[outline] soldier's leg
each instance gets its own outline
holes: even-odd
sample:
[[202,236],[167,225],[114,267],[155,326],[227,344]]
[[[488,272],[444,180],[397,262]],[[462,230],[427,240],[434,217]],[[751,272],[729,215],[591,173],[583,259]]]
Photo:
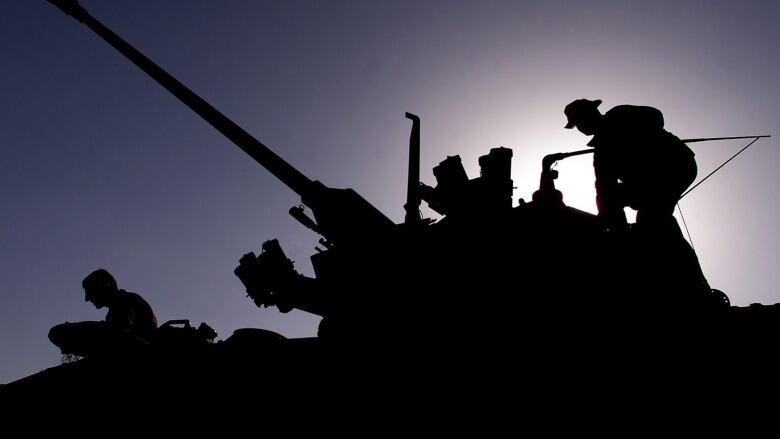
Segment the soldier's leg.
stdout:
[[59,348],[63,354],[73,354],[85,357],[98,352],[106,347],[107,341],[107,330],[105,322],[91,321],[68,323],[59,324],[51,328],[48,335],[51,342]]

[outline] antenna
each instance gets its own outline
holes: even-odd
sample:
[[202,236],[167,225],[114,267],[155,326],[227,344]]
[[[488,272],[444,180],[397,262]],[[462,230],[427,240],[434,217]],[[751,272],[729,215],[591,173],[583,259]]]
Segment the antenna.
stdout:
[[690,139],[685,142],[696,142],[714,140],[724,140],[737,139],[752,138],[752,141],[723,163],[680,196],[680,200],[705,181],[732,160],[761,138],[765,138],[772,137],[769,135],[762,135],[758,136],[752,136],[730,137],[715,138],[703,139]]

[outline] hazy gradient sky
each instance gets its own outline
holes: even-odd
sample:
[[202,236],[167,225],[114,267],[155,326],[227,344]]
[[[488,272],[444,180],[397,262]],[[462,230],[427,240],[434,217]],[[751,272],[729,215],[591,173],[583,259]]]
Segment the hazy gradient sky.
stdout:
[[[538,183],[541,158],[549,153],[582,149],[588,138],[564,128],[563,106],[575,98],[603,99],[603,109],[626,103],[652,105],[664,111],[668,129],[683,138],[776,133],[780,114],[779,1],[328,1],[82,0],[82,4],[96,17],[310,177],[334,187],[352,187],[397,222],[403,218],[409,125],[405,110],[422,115],[422,179],[434,184],[431,168],[448,155],[459,154],[472,178],[478,175],[477,157],[500,145],[514,149],[515,198],[530,198]],[[144,294],[162,321],[184,318],[213,325],[223,340],[239,327],[262,327],[292,337],[314,335],[318,319],[303,313],[284,314],[255,307],[232,272],[240,256],[276,236],[301,272],[312,275],[309,259],[317,238],[286,214],[299,200],[293,193],[85,27],[42,0],[5,0],[0,18],[0,91],[0,149],[0,384],[58,364],[61,354],[46,338],[49,327],[62,321],[101,320],[106,313],[84,302],[80,280],[98,266],[113,271],[121,287]],[[710,284],[725,291],[736,305],[780,302],[780,236],[777,230],[780,153],[775,138],[759,142],[680,203]],[[561,162],[559,184],[567,204],[594,212],[593,170],[588,156]],[[713,169],[747,142],[735,141],[694,145],[702,176]]]

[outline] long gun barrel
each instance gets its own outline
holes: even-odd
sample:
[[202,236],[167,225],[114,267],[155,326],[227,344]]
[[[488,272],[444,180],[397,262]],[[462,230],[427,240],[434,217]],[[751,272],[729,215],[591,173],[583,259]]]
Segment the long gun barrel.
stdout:
[[353,190],[328,188],[320,182],[311,180],[200,97],[93,17],[75,0],[47,0],[91,29],[175,96],[300,196],[303,202],[311,208],[317,221],[316,230],[330,241],[350,241],[354,243],[367,242],[366,237],[390,230],[394,223],[377,209]]
[[311,189],[313,181],[304,175],[196,94],[89,14],[76,0],[46,0],[88,27],[125,56],[220,132],[294,191],[302,197],[306,197]]

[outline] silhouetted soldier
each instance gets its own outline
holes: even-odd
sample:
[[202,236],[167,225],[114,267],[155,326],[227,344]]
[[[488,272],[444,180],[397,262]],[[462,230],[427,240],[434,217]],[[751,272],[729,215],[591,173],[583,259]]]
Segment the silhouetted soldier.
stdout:
[[611,226],[626,224],[623,208],[627,206],[637,210],[637,222],[641,223],[654,218],[671,216],[682,193],[695,179],[697,172],[694,154],[681,140],[664,129],[664,120],[661,112],[653,107],[625,105],[616,106],[603,114],[598,110],[601,100],[578,99],[567,105],[564,111],[568,119],[567,128],[576,128],[584,134],[594,136],[587,146],[595,147],[594,164],[599,215]]
[[85,299],[99,309],[107,306],[108,310],[104,321],[89,321],[56,325],[49,331],[49,338],[65,354],[74,354],[82,356],[111,352],[149,343],[158,326],[156,317],[150,305],[138,294],[119,289],[113,276],[106,269],[98,269],[86,277],[82,282],[85,293]]
[[636,268],[645,288],[669,291],[673,285],[692,294],[677,296],[675,300],[698,302],[700,296],[705,296],[710,290],[695,254],[684,238],[673,214],[680,197],[696,178],[697,170],[694,154],[679,138],[664,129],[663,113],[653,107],[626,105],[617,106],[602,114],[598,108],[602,100],[578,99],[567,105],[564,112],[568,120],[565,128],[576,128],[584,134],[594,136],[588,145],[594,147],[594,168],[596,180],[597,204],[600,216],[609,229],[621,229],[626,227],[626,217],[623,209],[627,206],[637,210],[636,225],[632,236],[637,254],[628,256]]

